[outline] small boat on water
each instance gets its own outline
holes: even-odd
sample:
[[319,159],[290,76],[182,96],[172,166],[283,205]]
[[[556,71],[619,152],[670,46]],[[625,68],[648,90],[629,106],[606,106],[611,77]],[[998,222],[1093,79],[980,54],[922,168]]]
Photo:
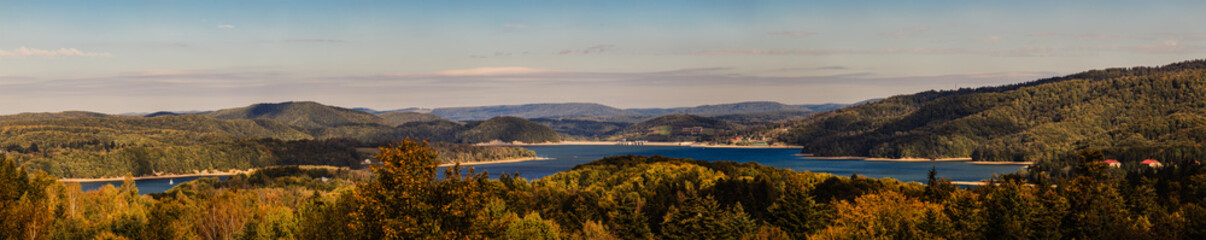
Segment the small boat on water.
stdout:
[[174,179],[169,179],[169,185],[174,185]]

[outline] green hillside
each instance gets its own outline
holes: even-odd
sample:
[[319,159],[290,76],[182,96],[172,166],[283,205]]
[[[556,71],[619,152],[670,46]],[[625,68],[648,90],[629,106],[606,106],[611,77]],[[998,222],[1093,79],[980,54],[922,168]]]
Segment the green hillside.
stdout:
[[718,136],[739,127],[730,123],[712,118],[683,114],[674,114],[654,118],[634,124],[610,137],[614,140],[624,139],[631,140],[666,141],[712,141]]
[[500,116],[511,116],[525,118],[534,118],[568,116],[633,116],[639,114],[608,106],[592,103],[545,103],[542,104],[508,105],[490,106],[468,107],[438,108],[433,109],[431,113],[448,119],[457,120],[482,120]]
[[202,115],[219,119],[269,119],[304,128],[333,127],[337,126],[361,124],[373,124],[388,125],[385,120],[372,114],[360,111],[324,105],[313,102],[285,102],[283,103],[273,103],[257,104],[245,107],[220,110],[211,112],[199,113]]
[[[776,102],[762,101],[755,101],[751,102],[744,102],[724,104],[708,105],[703,105],[694,107],[662,108],[626,109],[626,110],[648,115],[687,114],[708,116],[715,115],[764,112],[787,111],[814,111],[808,107],[813,107],[813,105],[788,105]],[[823,108],[829,105],[831,108],[825,110],[833,109],[831,105],[842,106],[837,104],[829,104],[825,105],[816,105]]]
[[0,115],[0,121],[15,120],[36,120],[57,119],[70,118],[93,117],[120,117],[122,116],[109,115],[100,113],[80,111],[64,111],[66,112],[50,113],[24,113],[9,115]]
[[528,143],[555,142],[560,141],[560,137],[557,133],[547,126],[532,122],[521,118],[513,117],[497,117],[482,121],[472,122],[466,125],[469,129],[458,134],[459,139],[463,142],[475,143],[480,142],[487,142],[495,140],[506,142],[518,141]]
[[571,136],[594,138],[595,137],[605,137],[619,132],[633,123],[585,120],[569,118],[537,118],[528,120],[548,126],[558,133]]
[[951,91],[932,91],[894,97],[820,114],[798,123],[782,140],[805,146],[803,151],[823,156],[920,157],[924,158],[965,157],[988,161],[1033,161],[1059,158],[1079,149],[1104,149],[1109,157],[1127,161],[1155,158],[1172,160],[1206,157],[1201,145],[1206,138],[1206,60],[1195,60],[1158,67],[1119,68],[1093,71],[1013,85]]

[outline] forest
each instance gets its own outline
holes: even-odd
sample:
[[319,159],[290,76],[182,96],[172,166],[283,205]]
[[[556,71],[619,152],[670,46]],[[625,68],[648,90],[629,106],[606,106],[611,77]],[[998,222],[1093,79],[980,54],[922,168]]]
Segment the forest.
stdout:
[[[388,144],[392,139],[421,138],[449,143],[438,145],[437,149],[452,149],[460,152],[444,151],[450,162],[486,161],[530,157],[535,153],[516,147],[481,147],[459,146],[468,143],[495,140],[520,141],[555,141],[559,139],[555,132],[538,124],[516,118],[499,118],[468,124],[449,122],[411,122],[395,127],[371,124],[353,124],[328,127],[306,128],[286,124],[270,119],[218,119],[197,115],[168,115],[153,117],[118,116],[67,112],[58,114],[22,114],[6,116],[0,120],[0,153],[29,169],[43,171],[54,177],[73,178],[117,177],[126,175],[141,176],[194,173],[200,171],[225,171],[233,169],[248,169],[280,165],[323,165],[359,168],[362,160],[373,155],[356,150]],[[320,119],[303,121],[329,123],[337,120]]]
[[1155,168],[1111,168],[1102,163],[1103,153],[1086,149],[1073,157],[1067,172],[1034,171],[995,177],[982,186],[957,187],[948,180],[931,176],[927,183],[803,172],[725,161],[702,161],[651,156],[619,156],[600,159],[542,179],[530,180],[504,174],[493,180],[471,168],[452,167],[438,173],[438,153],[421,142],[405,141],[381,149],[376,158],[384,162],[373,167],[371,173],[330,167],[279,167],[218,181],[211,178],[182,184],[164,193],[140,195],[130,179],[120,188],[108,187],[82,193],[77,184],[57,182],[45,173],[25,171],[11,160],[0,160],[0,239],[1201,239],[1206,237],[1206,172],[1196,163]]
[[1137,162],[1147,159],[1174,161],[1206,159],[1201,144],[1206,133],[1206,73],[1206,60],[1194,60],[1157,67],[1142,67],[1099,70],[1011,85],[946,91],[931,91],[908,95],[903,95],[823,113],[792,123],[788,133],[780,135],[780,140],[804,146],[804,152],[824,156],[859,156],[893,158],[950,158],[969,157],[979,161],[1040,161],[1059,158],[1082,149],[1101,149],[1110,157],[1125,162]]

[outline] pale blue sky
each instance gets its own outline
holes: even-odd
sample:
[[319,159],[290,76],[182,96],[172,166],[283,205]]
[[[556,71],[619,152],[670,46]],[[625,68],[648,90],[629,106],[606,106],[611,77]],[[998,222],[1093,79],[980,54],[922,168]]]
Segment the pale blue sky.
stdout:
[[258,102],[309,100],[340,106],[384,109],[557,102],[595,102],[620,107],[667,107],[765,100],[796,104],[834,102],[843,103],[927,90],[1006,84],[1100,68],[1159,65],[1201,57],[1206,39],[1206,3],[1196,1],[554,1],[0,1],[0,113],[88,110],[113,113],[167,110],[205,110],[240,106]]

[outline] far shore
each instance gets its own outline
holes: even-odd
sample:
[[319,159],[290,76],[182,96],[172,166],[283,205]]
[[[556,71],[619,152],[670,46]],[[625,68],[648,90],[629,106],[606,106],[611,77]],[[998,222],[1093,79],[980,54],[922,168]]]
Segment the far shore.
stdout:
[[528,143],[520,142],[510,142],[512,143],[501,142],[479,143],[474,145],[485,146],[573,146],[577,145],[588,146],[604,146],[608,145],[631,146],[678,146],[697,147],[720,148],[802,148],[801,146],[783,145],[741,145],[713,144],[698,142],[648,142],[644,141],[640,142],[600,141],[563,141],[559,142]]
[[1015,162],[993,161],[970,161],[967,163],[975,164],[996,165],[1031,165],[1035,162],[1030,161],[1022,162]]
[[972,161],[972,158],[968,157],[956,158],[937,158],[933,159],[929,158],[874,158],[870,157],[848,156],[818,157],[808,154],[801,153],[795,155],[809,159],[834,160],[854,160],[877,161],[902,162],[963,162],[971,164],[998,165],[1032,165],[1034,162],[1029,161],[1025,162],[1012,162],[990,161]]
[[[250,169],[248,170],[215,171],[209,172],[185,174],[168,174],[152,176],[145,176],[131,177],[135,180],[160,179],[191,177],[204,177],[227,176],[242,174],[248,174],[252,173],[257,169]],[[106,177],[102,178],[61,178],[57,181],[64,182],[78,182],[82,183],[87,182],[107,182],[124,181],[125,177]]]
[[[490,164],[509,163],[529,161],[540,160],[548,160],[551,158],[531,157],[525,158],[517,158],[501,160],[493,161],[468,162],[461,162],[460,164],[461,166],[480,165]],[[456,165],[458,163],[447,163],[443,164],[439,164],[438,167],[448,167]]]

